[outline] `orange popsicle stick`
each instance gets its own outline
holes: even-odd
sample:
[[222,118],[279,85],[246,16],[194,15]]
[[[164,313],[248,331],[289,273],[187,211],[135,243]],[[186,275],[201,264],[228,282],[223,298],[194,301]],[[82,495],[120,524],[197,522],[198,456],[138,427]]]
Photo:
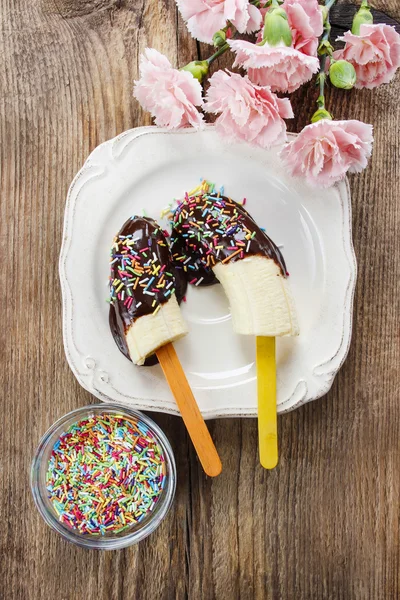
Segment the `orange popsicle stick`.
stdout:
[[222,465],[219,456],[204,420],[199,409],[180,362],[172,343],[169,343],[156,351],[157,356],[171,390],[174,396],[186,427],[195,448],[200,461],[207,475],[214,477],[220,474],[222,470]]

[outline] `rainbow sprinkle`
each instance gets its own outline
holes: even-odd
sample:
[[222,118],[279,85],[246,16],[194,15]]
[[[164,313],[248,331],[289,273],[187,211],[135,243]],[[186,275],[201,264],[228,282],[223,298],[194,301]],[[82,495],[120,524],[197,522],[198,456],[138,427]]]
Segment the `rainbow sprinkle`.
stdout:
[[108,301],[115,304],[119,299],[129,311],[132,307],[132,312],[140,307],[142,303],[135,300],[134,293],[138,288],[145,295],[152,299],[152,308],[166,301],[170,295],[175,294],[175,279],[174,274],[166,271],[166,265],[161,264],[160,258],[156,253],[151,251],[152,239],[158,246],[167,248],[167,242],[162,238],[166,235],[161,229],[157,229],[147,238],[145,247],[138,249],[132,234],[115,236],[110,253],[110,269],[109,285],[110,295]]
[[103,535],[109,533],[118,533],[141,522],[153,511],[163,492],[167,478],[167,471],[164,454],[153,433],[142,421],[117,415],[97,414],[73,424],[60,437],[54,445],[48,467],[46,481],[48,496],[58,517],[59,521],[83,534]]
[[[219,261],[225,263],[237,258],[241,259],[252,250],[252,243],[257,231],[248,229],[243,222],[247,213],[239,207],[246,205],[246,197],[241,204],[224,198],[224,186],[217,192],[214,183],[204,180],[197,187],[185,194],[184,200],[179,201],[175,208],[171,207],[168,217],[172,231],[170,241],[172,255],[175,265],[180,265],[188,279],[189,283],[199,287],[206,277],[209,282],[212,275],[212,267]],[[247,221],[252,222],[251,216]]]

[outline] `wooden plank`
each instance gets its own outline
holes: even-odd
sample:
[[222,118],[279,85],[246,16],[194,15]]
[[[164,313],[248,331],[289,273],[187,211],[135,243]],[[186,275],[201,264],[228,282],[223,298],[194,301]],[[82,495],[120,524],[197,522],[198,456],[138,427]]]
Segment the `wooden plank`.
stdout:
[[[30,460],[41,435],[63,413],[94,400],[76,382],[65,361],[62,343],[60,294],[57,267],[66,192],[72,178],[94,146],[130,127],[150,122],[132,98],[132,81],[138,74],[138,56],[146,45],[158,47],[178,66],[194,57],[198,46],[188,35],[172,0],[0,0],[0,189],[3,308],[0,316],[2,416],[0,442],[0,577],[4,597],[14,600],[35,600],[42,598],[102,600],[159,599],[225,600],[254,599],[382,600],[399,598],[400,399],[399,388],[399,243],[400,207],[399,116],[400,80],[371,92],[328,90],[328,103],[337,118],[358,118],[374,124],[376,141],[370,169],[352,179],[354,243],[360,265],[354,315],[354,332],[350,354],[327,397],[279,418],[280,464],[274,472],[263,471],[258,460],[256,420],[221,419],[209,425],[225,468],[221,476],[213,481],[205,477],[179,417],[154,415],[173,445],[179,470],[175,506],[159,530],[136,548],[107,553],[88,552],[65,543],[42,522],[33,505],[28,480]],[[296,132],[309,121],[317,92],[311,84],[292,95],[296,114],[289,127]],[[399,21],[399,0],[374,0],[373,7]]]

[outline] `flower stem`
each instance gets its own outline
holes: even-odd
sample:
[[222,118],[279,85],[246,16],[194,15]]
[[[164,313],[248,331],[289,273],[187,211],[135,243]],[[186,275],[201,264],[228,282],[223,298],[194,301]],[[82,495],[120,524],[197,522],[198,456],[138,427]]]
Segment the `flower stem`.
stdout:
[[325,97],[324,92],[326,76],[325,73],[320,73],[319,77],[319,81],[320,91],[319,96],[317,100],[317,104],[319,108],[325,108]]
[[[320,93],[317,102],[319,108],[325,108],[325,98],[324,94],[325,88],[326,76],[325,71],[327,58],[329,52],[323,52],[320,56],[320,64],[319,81]],[[330,16],[330,11],[331,7],[335,4],[336,0],[325,0],[325,14],[323,35],[322,35],[320,44],[321,46],[325,43],[329,43],[329,39],[331,31]]]
[[229,44],[227,43],[220,48],[211,56],[207,59],[206,60],[210,66],[219,56],[220,56],[226,52],[229,48]]
[[327,58],[332,56],[333,48],[329,40],[331,29],[329,17],[329,13],[336,0],[325,0],[325,5],[323,9],[324,20],[323,31],[318,48],[318,52],[320,63],[320,68],[317,81],[319,85],[319,95],[317,99],[317,104],[318,108],[311,118],[311,123],[315,123],[323,119],[332,119],[332,115],[325,109],[325,91],[326,75],[325,71]]

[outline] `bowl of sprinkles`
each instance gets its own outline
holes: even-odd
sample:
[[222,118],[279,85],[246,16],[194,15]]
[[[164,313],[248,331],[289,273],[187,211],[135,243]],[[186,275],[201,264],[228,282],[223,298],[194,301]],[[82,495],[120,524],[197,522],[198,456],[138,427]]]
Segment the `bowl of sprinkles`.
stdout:
[[151,419],[139,412],[113,404],[98,404],[75,410],[63,417],[50,428],[41,440],[32,464],[31,483],[35,503],[46,522],[66,539],[81,546],[100,549],[117,549],[126,547],[143,539],[155,530],[167,514],[174,498],[176,483],[176,468],[172,449],[165,435]]

